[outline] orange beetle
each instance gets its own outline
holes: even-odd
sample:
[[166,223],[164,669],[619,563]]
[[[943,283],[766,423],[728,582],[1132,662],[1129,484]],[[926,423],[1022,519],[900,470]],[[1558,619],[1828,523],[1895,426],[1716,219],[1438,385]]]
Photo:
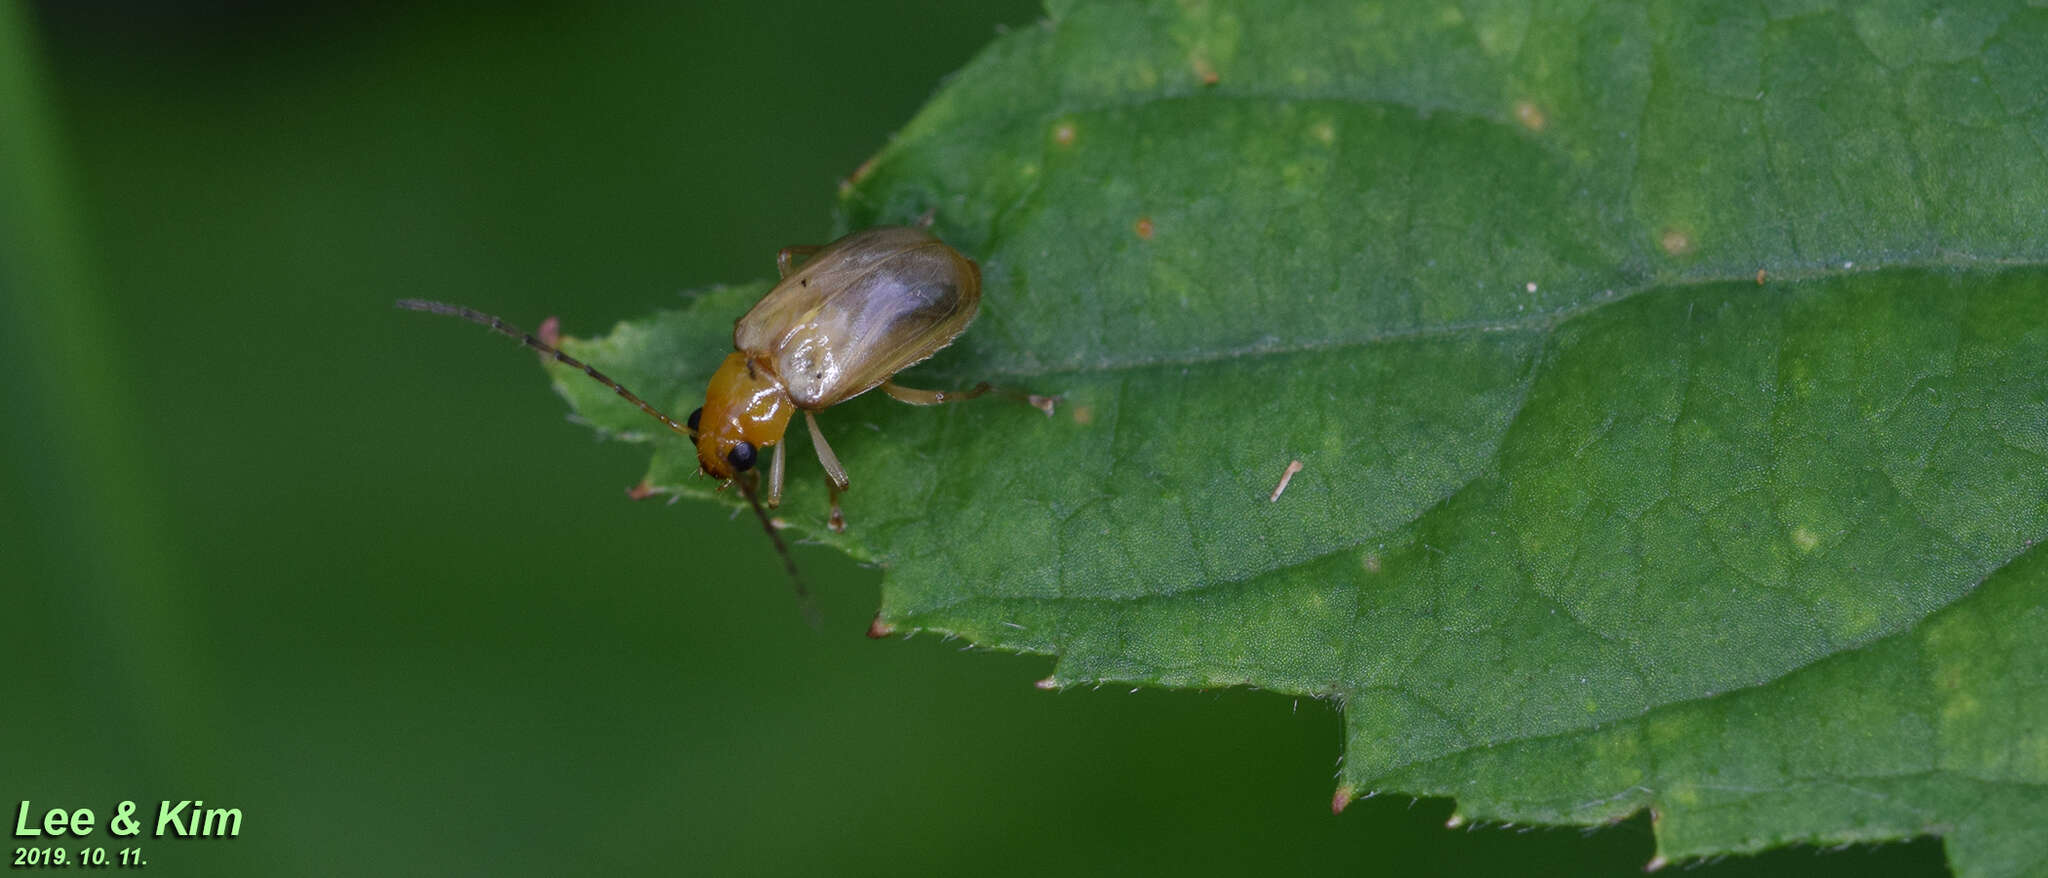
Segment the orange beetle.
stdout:
[[[401,300],[400,308],[457,316],[488,327],[554,359],[580,369],[665,425],[693,440],[703,472],[729,484],[737,481],[752,501],[753,485],[738,476],[756,466],[761,450],[772,448],[767,506],[778,505],[784,481],[786,428],[792,415],[802,409],[815,448],[832,487],[830,527],[844,530],[837,495],[849,487],[847,474],[821,433],[814,413],[879,387],[894,399],[916,405],[932,405],[980,396],[991,388],[985,383],[961,392],[918,390],[894,384],[892,376],[949,345],[976,317],[980,300],[979,266],[923,230],[905,227],[880,227],[851,234],[823,247],[789,247],[778,254],[779,283],[735,324],[734,347],[710,379],[704,405],[680,424],[602,373],[493,316],[455,305],[421,300]],[[1051,415],[1055,398],[1018,394],[1021,398]]]
[[[988,385],[957,393],[909,389],[893,383],[891,376],[948,346],[976,317],[980,300],[980,271],[975,263],[920,229],[884,227],[854,233],[822,248],[789,248],[777,255],[781,281],[735,324],[734,348],[709,381],[704,407],[689,416],[703,472],[725,481],[755,466],[759,451],[773,447],[768,494],[769,506],[779,504],[785,466],[783,437],[793,412],[802,410],[816,451],[832,486],[832,527],[843,528],[836,495],[849,485],[847,474],[821,433],[814,413],[878,387],[900,401],[927,406],[981,395]],[[810,256],[800,268],[793,263],[801,256]]]

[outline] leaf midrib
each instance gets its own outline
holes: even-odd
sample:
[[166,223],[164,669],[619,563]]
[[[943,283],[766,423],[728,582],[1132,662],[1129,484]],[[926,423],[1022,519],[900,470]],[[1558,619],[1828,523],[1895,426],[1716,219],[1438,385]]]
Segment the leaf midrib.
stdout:
[[[1664,278],[1638,285],[1617,287],[1612,295],[1591,296],[1571,305],[1507,320],[1488,320],[1372,332],[1287,345],[1257,344],[1200,353],[1166,353],[1126,358],[1105,358],[1079,363],[1070,360],[1025,367],[997,367],[977,370],[977,375],[1013,378],[1030,378],[1056,374],[1134,371],[1164,366],[1195,366],[1227,361],[1344,350],[1427,338],[1531,331],[1549,334],[1575,319],[1647,293],[1730,284],[1754,284],[1754,275],[1735,274]],[[1998,271],[2048,268],[2048,260],[2026,257],[1986,257],[1942,258],[1953,251],[1944,250],[1923,261],[1897,261],[1851,268],[1799,268],[1768,274],[1765,286],[1896,272],[1947,269],[1966,271]]]

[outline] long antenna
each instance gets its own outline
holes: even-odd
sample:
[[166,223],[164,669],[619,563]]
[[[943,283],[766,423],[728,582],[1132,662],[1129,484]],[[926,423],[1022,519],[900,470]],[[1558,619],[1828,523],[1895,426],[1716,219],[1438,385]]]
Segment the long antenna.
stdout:
[[[620,384],[597,370],[497,317],[462,306],[434,301],[409,299],[396,302],[398,308],[457,317],[479,324],[519,342],[527,347],[567,365],[579,369],[652,417],[694,442],[696,438],[695,432],[656,409]],[[735,479],[782,560],[793,585],[804,618],[814,629],[822,630],[821,616],[800,575],[792,554],[759,500],[754,485],[752,472]]]
[[479,324],[519,342],[527,347],[567,365],[579,369],[652,417],[660,421],[674,431],[695,441],[695,432],[656,409],[620,384],[589,365],[578,360],[497,317],[462,306],[427,300],[406,299],[395,303],[398,308],[456,317]]
[[784,563],[799,602],[800,610],[807,622],[816,630],[822,630],[822,620],[814,602],[799,573],[790,551],[758,498],[755,487],[755,475],[751,473],[736,474],[733,481],[737,483]]

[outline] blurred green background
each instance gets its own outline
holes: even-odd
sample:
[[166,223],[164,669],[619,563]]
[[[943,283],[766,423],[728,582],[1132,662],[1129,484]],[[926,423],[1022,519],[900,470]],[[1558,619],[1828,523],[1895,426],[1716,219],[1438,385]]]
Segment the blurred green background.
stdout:
[[[1633,873],[1652,853],[1646,819],[1598,830],[1444,830],[1449,802],[1379,798],[1327,813],[1340,737],[1333,707],[1264,693],[1038,692],[1048,659],[963,653],[936,638],[866,640],[879,575],[821,548],[798,548],[828,622],[822,634],[805,627],[756,523],[693,505],[628,502],[646,455],[570,424],[530,356],[470,325],[391,310],[399,296],[467,302],[529,326],[552,314],[578,335],[671,303],[687,287],[770,277],[777,248],[827,239],[835,187],[999,28],[1037,26],[1034,3],[497,4],[488,14],[401,5],[0,2],[0,310],[6,442],[0,476],[0,806],[93,808],[103,825],[119,800],[195,799],[245,812],[239,839],[92,838],[64,846],[143,847],[152,874],[884,874],[1243,873]],[[1718,863],[1706,874],[1941,870],[1938,842],[1826,853],[1803,848]]]

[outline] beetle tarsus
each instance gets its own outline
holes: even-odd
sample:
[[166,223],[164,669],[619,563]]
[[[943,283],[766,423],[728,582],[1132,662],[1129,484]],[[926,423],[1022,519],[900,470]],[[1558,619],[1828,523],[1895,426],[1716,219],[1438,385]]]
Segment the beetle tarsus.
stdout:
[[845,533],[847,526],[839,500],[840,495],[844,490],[828,481],[828,492],[830,500],[830,512],[827,523],[830,530],[835,533]]

